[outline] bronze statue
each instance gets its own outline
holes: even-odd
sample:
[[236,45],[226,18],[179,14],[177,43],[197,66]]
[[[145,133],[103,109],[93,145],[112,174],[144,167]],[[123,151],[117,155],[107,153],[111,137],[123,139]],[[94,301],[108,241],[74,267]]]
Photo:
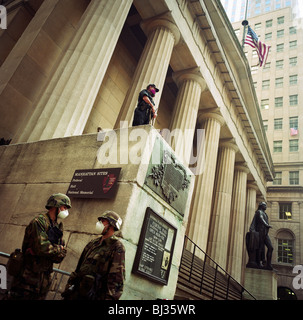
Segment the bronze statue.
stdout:
[[[255,213],[254,217],[251,224],[249,232],[246,235],[246,245],[249,257],[249,260],[246,267],[251,268],[258,268],[270,270],[273,270],[271,263],[273,248],[271,241],[268,235],[269,230],[270,226],[268,221],[268,217],[265,211],[267,207],[266,202],[261,202],[258,207],[258,209]],[[265,260],[265,245],[267,248],[266,263]]]

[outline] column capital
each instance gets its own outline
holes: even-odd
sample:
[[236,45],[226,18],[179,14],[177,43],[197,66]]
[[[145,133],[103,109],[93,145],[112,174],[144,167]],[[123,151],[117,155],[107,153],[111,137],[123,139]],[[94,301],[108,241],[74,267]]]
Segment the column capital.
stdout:
[[165,28],[173,35],[174,39],[174,44],[175,46],[179,43],[181,36],[180,32],[177,26],[171,20],[167,14],[163,14],[143,21],[142,20],[141,27],[147,36],[149,36],[155,29],[160,28]]
[[183,82],[187,80],[192,80],[196,82],[200,85],[202,93],[207,87],[206,82],[202,76],[200,70],[200,68],[196,67],[194,68],[192,68],[175,72],[172,74],[173,79],[177,85],[179,87],[182,83]]
[[247,189],[253,189],[257,191],[259,190],[259,189],[255,181],[248,181],[247,185]]
[[233,138],[231,139],[226,139],[220,140],[219,147],[220,148],[229,148],[235,151],[235,152],[239,152],[237,151],[239,150],[236,144],[234,139]]
[[198,122],[201,123],[202,123],[208,119],[213,119],[217,121],[220,125],[221,127],[225,124],[225,120],[224,119],[219,113],[214,110],[208,110],[210,111],[202,112],[200,111],[198,115]]
[[249,168],[247,167],[247,163],[245,162],[239,162],[235,163],[235,170],[241,171],[247,174],[250,172]]

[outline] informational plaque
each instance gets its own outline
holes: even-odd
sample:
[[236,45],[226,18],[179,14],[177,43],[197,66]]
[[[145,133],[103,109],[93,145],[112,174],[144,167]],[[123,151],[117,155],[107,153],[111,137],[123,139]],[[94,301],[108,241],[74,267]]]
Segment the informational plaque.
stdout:
[[177,229],[172,225],[156,213],[151,208],[147,208],[141,233],[137,251],[133,268],[133,272],[141,275],[149,279],[165,285],[167,285],[170,271],[176,236]]
[[117,183],[121,169],[122,168],[103,168],[101,169],[94,169],[76,170],[73,177],[68,189],[67,194],[69,197],[80,198],[112,198],[116,195]]

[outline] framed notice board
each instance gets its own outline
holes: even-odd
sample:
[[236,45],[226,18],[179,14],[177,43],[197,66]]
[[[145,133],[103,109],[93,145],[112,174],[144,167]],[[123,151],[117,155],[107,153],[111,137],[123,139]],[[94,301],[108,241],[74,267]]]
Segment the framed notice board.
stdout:
[[169,276],[172,259],[173,255],[177,229],[172,225],[156,213],[151,208],[147,208],[140,236],[140,237],[132,272],[139,274],[151,280],[162,284],[167,285]]

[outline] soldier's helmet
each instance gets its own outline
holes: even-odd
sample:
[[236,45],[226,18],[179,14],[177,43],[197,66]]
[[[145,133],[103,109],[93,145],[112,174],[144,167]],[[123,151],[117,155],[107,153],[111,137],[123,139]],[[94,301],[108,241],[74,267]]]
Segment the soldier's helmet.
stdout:
[[103,213],[99,218],[98,216],[98,220],[104,219],[108,220],[109,224],[110,224],[114,227],[115,231],[121,230],[120,229],[122,224],[122,220],[120,216],[115,212],[110,210],[108,210],[104,212]]
[[53,207],[57,207],[58,208],[62,206],[66,206],[67,208],[71,208],[71,202],[70,198],[66,195],[61,193],[59,193],[51,195],[47,202],[45,206],[46,209],[49,209]]

